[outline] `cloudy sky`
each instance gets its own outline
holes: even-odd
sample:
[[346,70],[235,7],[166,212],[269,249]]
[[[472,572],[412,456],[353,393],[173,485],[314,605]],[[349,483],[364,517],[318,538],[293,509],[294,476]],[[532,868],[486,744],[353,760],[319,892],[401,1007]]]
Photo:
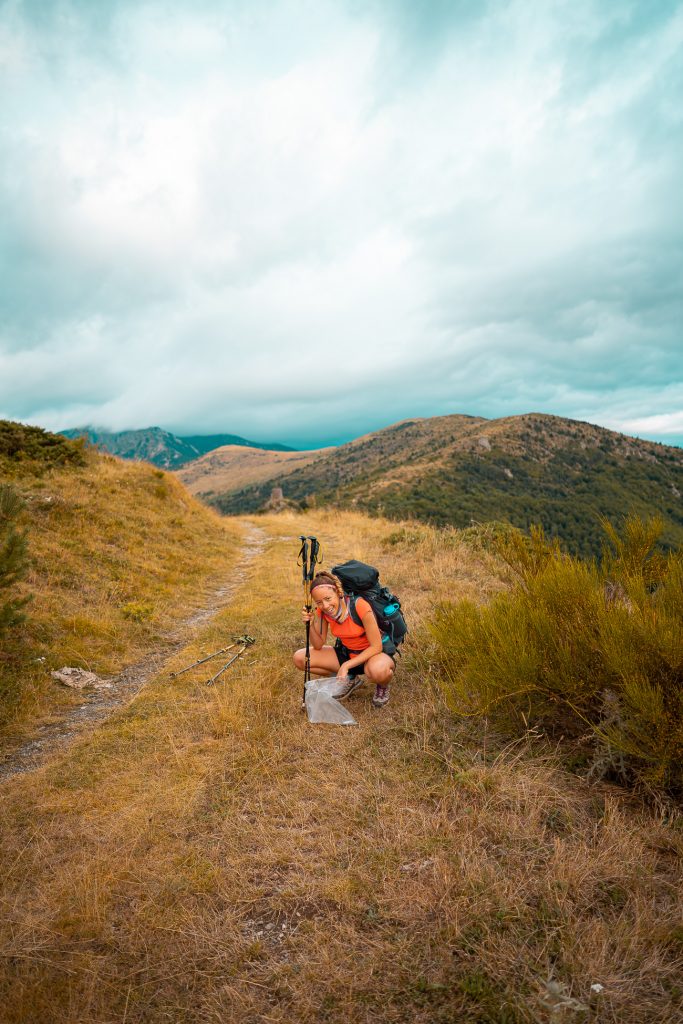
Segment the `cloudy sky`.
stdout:
[[402,418],[464,412],[492,417],[536,410],[575,417],[663,441],[683,443],[683,1],[519,0],[0,0],[0,415],[57,429],[89,423],[115,429],[159,425],[179,433],[231,432],[306,446],[343,440]]

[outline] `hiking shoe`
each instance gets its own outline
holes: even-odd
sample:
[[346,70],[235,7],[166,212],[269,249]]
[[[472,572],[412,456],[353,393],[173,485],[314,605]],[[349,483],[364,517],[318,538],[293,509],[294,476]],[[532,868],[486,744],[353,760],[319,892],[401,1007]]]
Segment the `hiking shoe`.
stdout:
[[362,685],[364,681],[363,675],[360,675],[352,678],[348,676],[346,680],[340,681],[339,685],[333,696],[337,699],[344,699],[347,697]]
[[379,708],[383,707],[388,703],[390,695],[389,688],[388,686],[384,686],[377,684],[375,689],[375,693],[372,699],[372,706]]

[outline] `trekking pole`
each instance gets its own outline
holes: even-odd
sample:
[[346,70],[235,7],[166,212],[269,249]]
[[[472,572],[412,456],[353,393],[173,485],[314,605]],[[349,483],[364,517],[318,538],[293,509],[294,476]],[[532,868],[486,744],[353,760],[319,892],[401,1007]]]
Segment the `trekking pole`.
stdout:
[[234,643],[214,653],[196,661],[190,665],[176,672],[170,673],[170,678],[176,678],[209,661],[233,649],[236,645]]
[[242,641],[242,646],[216,674],[206,681],[206,685],[212,685],[245,651],[250,646],[256,642],[254,638],[246,635],[238,639]]
[[231,638],[233,643],[209,655],[194,662],[190,665],[176,672],[170,673],[170,678],[176,678],[209,661],[233,649],[239,644],[248,641],[252,643],[255,642],[253,638],[245,636],[236,636]]
[[[310,585],[314,577],[316,564],[320,561],[320,546],[315,536],[301,536],[302,545],[299,553],[299,557],[302,568],[304,595],[304,603],[306,611],[310,614],[312,607],[312,603]],[[306,638],[303,693],[302,700],[305,705],[306,682],[310,681],[310,621],[306,621]]]

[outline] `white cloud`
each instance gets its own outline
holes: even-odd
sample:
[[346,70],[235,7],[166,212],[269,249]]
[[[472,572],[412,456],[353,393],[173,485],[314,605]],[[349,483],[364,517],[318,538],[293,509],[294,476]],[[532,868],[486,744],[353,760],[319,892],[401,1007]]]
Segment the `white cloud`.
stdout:
[[683,410],[666,414],[650,416],[628,420],[622,423],[621,429],[632,434],[650,436],[655,435],[671,436],[683,433]]
[[622,423],[659,422],[651,402],[668,401],[680,320],[680,224],[675,217],[681,139],[670,75],[683,38],[681,13],[627,34],[625,9],[617,16],[586,0],[561,17],[523,2],[491,6],[490,13],[424,33],[422,59],[411,64],[400,57],[422,40],[400,36],[392,6],[368,8],[362,16],[331,0],[315,6],[288,1],[247,6],[114,4],[96,34],[77,5],[65,21],[28,24],[15,4],[0,12],[0,74],[16,99],[0,132],[5,169],[0,175],[0,202],[8,229],[0,266],[6,289],[0,333],[0,415],[21,416],[58,428],[86,420],[116,428],[148,424],[326,440],[405,416],[461,410],[493,415],[537,409]]

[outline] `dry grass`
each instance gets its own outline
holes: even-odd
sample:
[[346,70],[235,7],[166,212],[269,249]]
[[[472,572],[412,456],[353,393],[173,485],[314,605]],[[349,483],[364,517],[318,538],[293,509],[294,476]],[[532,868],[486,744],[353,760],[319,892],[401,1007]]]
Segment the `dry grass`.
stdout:
[[229,493],[272,478],[285,477],[295,470],[307,466],[328,454],[334,449],[326,448],[315,450],[284,452],[250,448],[238,445],[225,445],[206,454],[178,469],[176,475],[192,494]]
[[141,657],[209,597],[210,591],[225,580],[239,548],[242,532],[233,521],[222,519],[192,498],[173,476],[146,464],[136,464],[90,452],[86,468],[54,469],[38,477],[24,476],[13,481],[26,501],[26,519],[32,568],[24,588],[33,598],[27,609],[28,623],[11,649],[0,656],[0,728],[5,743],[18,737],[27,722],[75,699],[72,694],[57,689],[50,679],[49,670],[72,664],[108,676]]
[[[458,544],[456,535],[337,513],[260,519],[272,539],[251,581],[193,645],[167,667],[176,668],[244,629],[258,636],[258,646],[212,690],[201,685],[202,669],[173,681],[162,675],[112,720],[50,767],[3,786],[2,1020],[99,1024],[107,1022],[425,1022],[672,1022],[681,1015],[680,829],[677,822],[628,803],[618,790],[592,789],[557,768],[550,757],[531,758],[522,746],[500,750],[490,736],[468,734],[445,711],[436,687],[418,673],[416,658],[406,651],[389,707],[374,713],[364,689],[350,700],[360,728],[311,727],[298,708],[300,680],[290,667],[289,651],[301,641],[299,577],[295,557],[299,532],[315,532],[323,541],[327,564],[352,555],[374,561],[407,603],[413,647],[421,641],[419,622],[444,595],[478,597],[501,586],[486,558]],[[591,983],[604,984],[603,994],[590,996]]]

